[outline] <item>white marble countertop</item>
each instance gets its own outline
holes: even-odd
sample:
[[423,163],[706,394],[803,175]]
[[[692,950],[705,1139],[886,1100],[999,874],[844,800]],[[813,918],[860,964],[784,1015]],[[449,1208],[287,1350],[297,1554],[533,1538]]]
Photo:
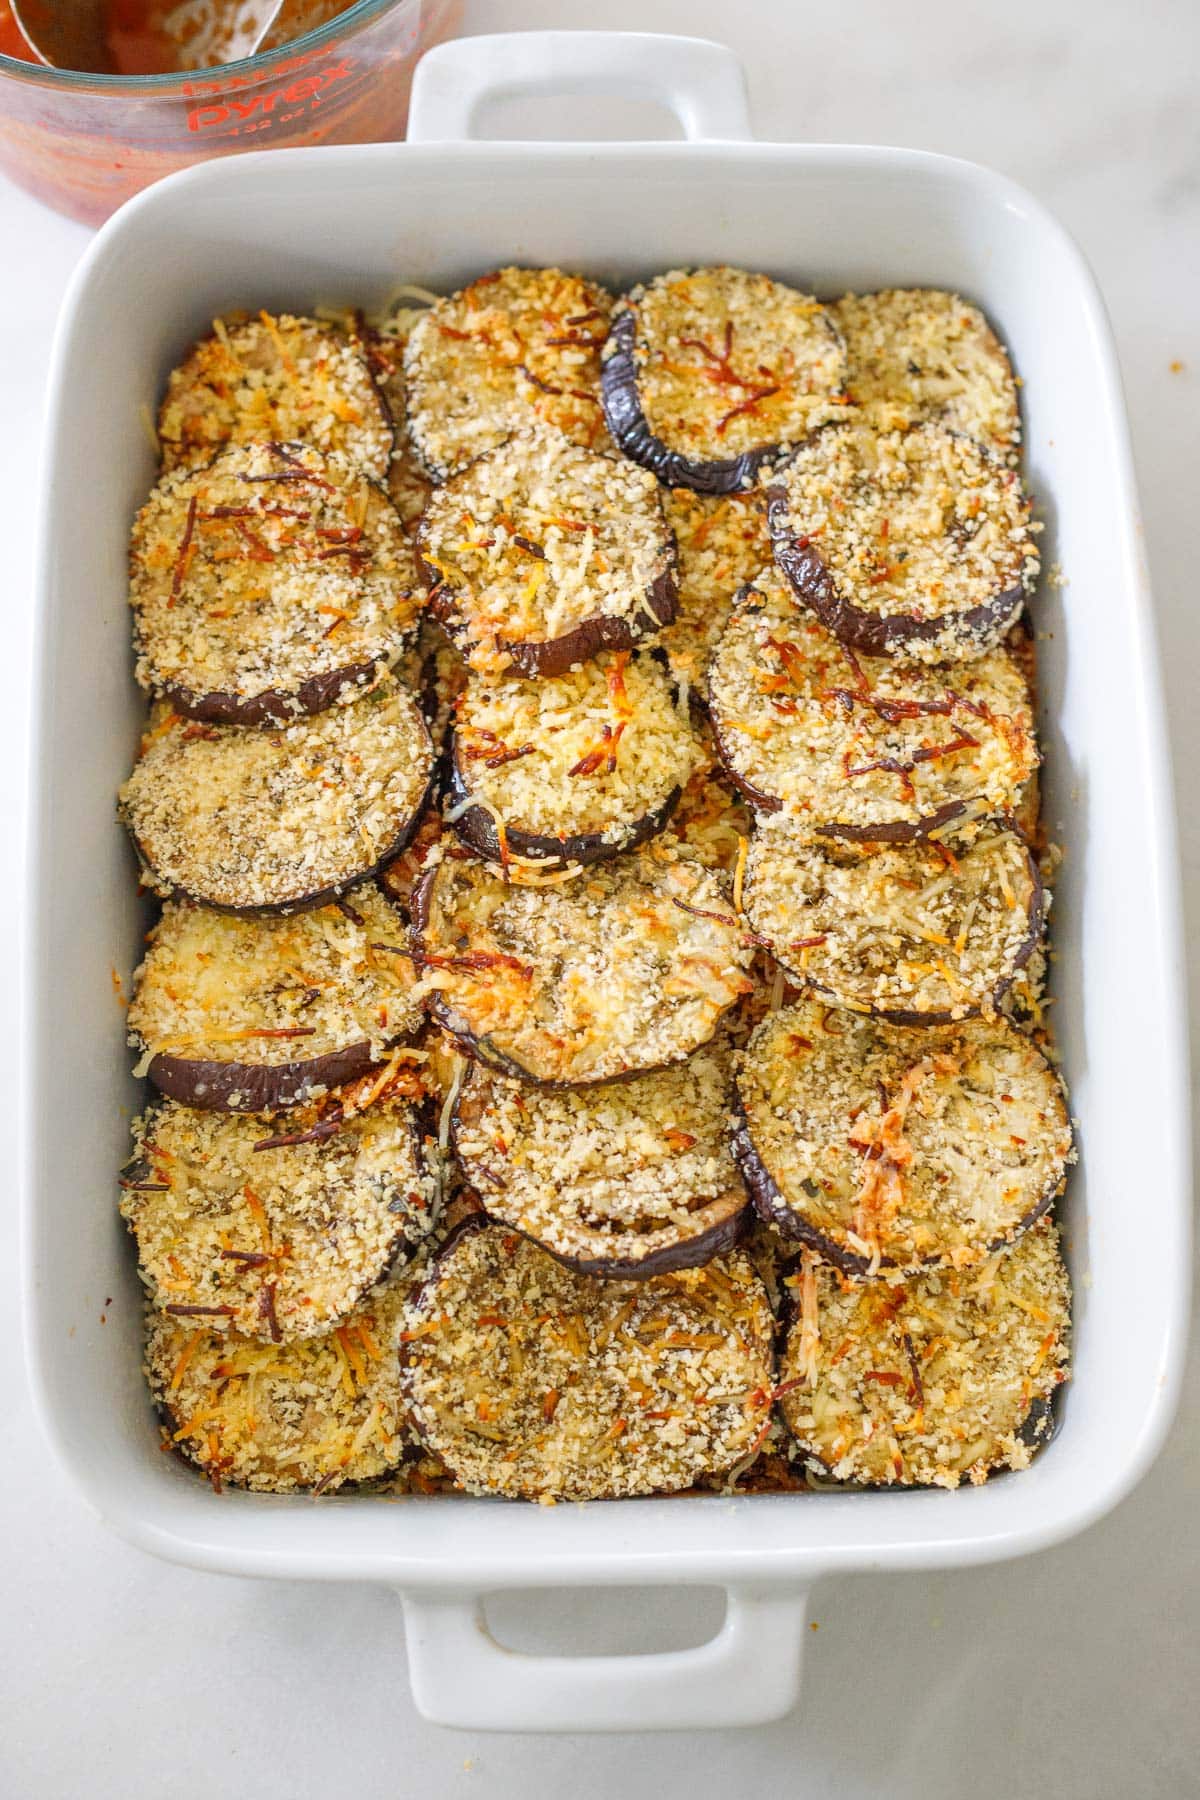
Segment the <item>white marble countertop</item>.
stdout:
[[[383,1589],[237,1582],[169,1568],[117,1542],[90,1516],[51,1459],[33,1420],[20,1373],[10,1207],[5,1209],[0,1344],[4,1460],[0,1509],[0,1795],[17,1800],[99,1800],[164,1791],[181,1800],[244,1792],[262,1800],[337,1793],[376,1796],[677,1795],[705,1785],[734,1795],[778,1784],[792,1795],[938,1800],[961,1794],[1176,1800],[1200,1790],[1200,1558],[1194,1516],[1200,1481],[1200,1369],[1193,1365],[1178,1426],[1156,1469],[1118,1512],[1075,1543],[1022,1563],[960,1574],[832,1580],[817,1590],[804,1696],[788,1720],[754,1732],[679,1738],[469,1738],[425,1725],[409,1700],[398,1601]],[[794,0],[607,0],[466,0],[471,31],[552,25],[676,30],[726,39],[746,60],[759,136],[910,144],[992,163],[1031,187],[1072,229],[1095,267],[1114,319],[1129,396],[1172,712],[1189,920],[1200,924],[1200,831],[1191,808],[1193,771],[1200,763],[1200,626],[1196,625],[1195,488],[1200,461],[1200,141],[1196,131],[1200,14],[1193,0],[977,0],[848,0],[825,6]],[[9,248],[0,307],[0,540],[11,681],[0,727],[9,777],[0,787],[0,842],[9,847],[2,895],[12,944],[22,823],[31,520],[43,374],[58,298],[87,235],[0,184],[0,238]],[[15,1022],[2,1034],[0,1091],[12,1094],[21,1046]],[[697,1618],[704,1602],[681,1595],[654,1607],[655,1617]],[[507,1610],[530,1643],[539,1608]]]

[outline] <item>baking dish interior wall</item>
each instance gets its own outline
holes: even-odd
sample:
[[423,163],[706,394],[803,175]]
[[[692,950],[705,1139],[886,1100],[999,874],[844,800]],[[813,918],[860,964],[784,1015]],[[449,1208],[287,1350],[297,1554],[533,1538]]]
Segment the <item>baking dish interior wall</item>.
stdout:
[[[1069,1199],[1068,1249],[1077,1275],[1117,1247],[1087,1231],[1089,1170],[1117,1182],[1130,1163],[1117,1118],[1090,1105],[1094,1086],[1111,1093],[1115,1071],[1089,1068],[1082,1047],[1090,1035],[1080,970],[1103,971],[1105,1005],[1145,1013],[1130,961],[1114,951],[1136,916],[1137,878],[1110,839],[1119,822],[1092,806],[1092,792],[1121,793],[1118,734],[1100,713],[1138,647],[1124,638],[1129,613],[1108,601],[1115,576],[1105,562],[1104,527],[1083,499],[1113,486],[1111,433],[1089,396],[1089,323],[1070,270],[1055,271],[1061,240],[1000,193],[981,203],[978,170],[956,179],[914,157],[892,166],[886,154],[671,146],[531,153],[518,146],[487,145],[487,156],[450,147],[311,158],[297,152],[286,180],[270,164],[242,167],[237,213],[201,184],[193,199],[178,186],[153,229],[124,235],[92,271],[91,310],[71,339],[54,482],[47,741],[57,746],[40,801],[47,876],[38,929],[55,954],[55,986],[70,1029],[44,1031],[38,1053],[43,1095],[70,1094],[79,1128],[58,1130],[47,1098],[38,1153],[49,1210],[40,1223],[43,1278],[58,1283],[52,1310],[64,1333],[49,1376],[72,1415],[79,1457],[119,1458],[151,1486],[192,1480],[161,1454],[139,1371],[139,1285],[115,1205],[113,1177],[127,1149],[127,1119],[139,1103],[109,970],[128,982],[145,922],[135,897],[131,853],[114,819],[113,796],[134,754],[144,708],[132,681],[125,584],[126,527],[154,476],[146,422],[167,369],[214,314],[233,306],[302,307],[313,300],[376,302],[401,278],[443,290],[502,262],[556,262],[616,284],[680,263],[723,260],[762,269],[829,295],[888,284],[952,286],[983,305],[1008,343],[1025,384],[1028,477],[1047,517],[1043,561],[1066,569],[1071,586],[1038,596],[1047,820],[1069,830],[1070,855],[1055,885],[1055,1016],[1085,1153]],[[1079,1286],[1079,1391],[1068,1398],[1065,1443],[1076,1405],[1093,1405],[1087,1287]],[[1090,1039],[1109,1058],[1123,1054],[1112,1033]],[[226,1496],[226,1506],[261,1506],[249,1496]]]

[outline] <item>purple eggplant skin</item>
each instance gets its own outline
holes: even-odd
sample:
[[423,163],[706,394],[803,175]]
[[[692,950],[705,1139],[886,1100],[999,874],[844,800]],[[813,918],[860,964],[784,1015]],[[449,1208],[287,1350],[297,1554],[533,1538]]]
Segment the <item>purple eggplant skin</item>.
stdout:
[[[1045,892],[1043,879],[1036,858],[1023,837],[1031,878],[1031,895],[1029,909],[1029,930],[1019,949],[1010,972],[997,983],[991,995],[992,1006],[998,1009],[1017,976],[1026,965],[1042,937],[1045,912]],[[981,1003],[962,1009],[942,1009],[929,1011],[871,1006],[865,1009],[870,1015],[890,1024],[915,1027],[954,1024],[980,1016],[983,1008]],[[785,961],[773,952],[783,968],[809,992],[829,998],[832,1004],[837,1004],[836,997],[828,987],[797,971],[789,969]],[[874,832],[870,841],[876,841]]]
[[951,631],[963,642],[976,638],[981,647],[995,640],[1021,613],[1027,596],[1020,583],[991,597],[988,601],[952,616],[923,619],[904,613],[885,617],[859,608],[841,593],[818,550],[808,538],[794,533],[789,518],[786,490],[778,484],[767,487],[767,518],[776,563],[797,597],[834,636],[857,651],[874,656],[901,654],[914,643],[936,639]]
[[148,1079],[162,1093],[183,1104],[201,1110],[256,1113],[283,1110],[305,1102],[315,1091],[343,1086],[381,1066],[367,1039],[323,1055],[269,1066],[182,1057],[163,1052],[153,1057],[147,1071]]
[[198,693],[174,683],[162,685],[161,694],[184,717],[211,723],[251,727],[288,726],[300,718],[322,712],[344,698],[368,687],[385,665],[382,661],[351,664],[311,677],[292,692],[270,688],[252,696],[241,696],[222,690]]
[[[644,604],[631,616],[592,615],[558,638],[546,640],[499,640],[499,650],[510,659],[511,672],[527,678],[558,677],[603,651],[630,649],[674,621],[678,607],[677,578],[673,556],[670,566],[653,580],[646,592]],[[469,635],[457,612],[454,594],[437,571],[423,559],[418,548],[418,562],[428,585],[428,610],[465,653],[470,649]]]
[[[762,1222],[773,1228],[783,1237],[796,1241],[850,1277],[865,1277],[870,1269],[870,1259],[848,1249],[807,1222],[789,1205],[755,1149],[744,1113],[740,1115],[730,1142],[735,1162],[750,1194],[754,1211]],[[988,1254],[1010,1246],[1044,1215],[1054,1203],[1062,1187],[1061,1180],[1053,1183],[1011,1230],[987,1246]],[[894,1258],[882,1257],[880,1268],[895,1268]],[[940,1259],[935,1255],[923,1259],[925,1266],[938,1266]]]
[[[573,863],[587,866],[634,849],[663,830],[679,802],[682,790],[676,785],[662,805],[634,822],[623,837],[614,841],[600,833],[580,833],[557,836],[534,833],[510,826],[504,830],[509,853],[558,865]],[[496,821],[486,807],[475,805],[454,820],[453,828],[462,841],[486,861],[499,863],[502,859]],[[447,772],[447,797],[452,809],[470,797],[470,790],[461,767],[456,736],[451,732]]]
[[175,885],[167,889],[160,883],[154,867],[143,854],[140,845],[122,808],[118,806],[118,815],[129,830],[133,846],[150,885],[159,898],[181,900],[206,907],[212,911],[232,916],[274,916],[312,910],[339,901],[356,887],[377,879],[387,865],[405,850],[414,838],[436,787],[437,768],[435,764],[423,796],[398,836],[372,864],[331,885],[264,906],[234,906],[216,902],[181,885]]
[[611,328],[602,369],[601,391],[608,430],[624,456],[653,472],[662,484],[672,487],[686,487],[711,496],[752,488],[763,464],[775,461],[787,447],[774,443],[727,458],[712,459],[692,458],[672,449],[653,433],[640,404],[635,356],[636,316],[632,310],[619,312]]
[[579,1274],[605,1280],[641,1280],[702,1266],[737,1246],[747,1233],[750,1211],[748,1204],[743,1200],[730,1215],[705,1231],[658,1250],[643,1258],[571,1257],[554,1250],[537,1238],[500,1218],[491,1221],[503,1229],[515,1231],[539,1247],[563,1266]]

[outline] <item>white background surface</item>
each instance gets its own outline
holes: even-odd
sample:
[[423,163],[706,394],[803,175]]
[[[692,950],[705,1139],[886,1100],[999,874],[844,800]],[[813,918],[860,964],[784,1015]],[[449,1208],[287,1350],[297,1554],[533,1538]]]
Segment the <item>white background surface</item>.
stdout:
[[[938,1577],[857,1577],[817,1589],[804,1695],[790,1719],[755,1732],[684,1738],[469,1738],[424,1725],[408,1697],[398,1602],[384,1590],[238,1582],[167,1568],[114,1541],[75,1498],[42,1443],[21,1382],[11,1204],[1,1215],[0,1414],[0,1800],[105,1800],[165,1792],[173,1799],[425,1796],[668,1796],[781,1787],[789,1796],[1092,1800],[1200,1795],[1200,1359],[1194,1357],[1181,1417],[1158,1467],[1119,1512],[1075,1544],[1018,1565]],[[1200,628],[1194,541],[1200,449],[1200,9],[1190,0],[889,0],[639,0],[466,0],[468,29],[607,25],[721,36],[745,58],[758,136],[916,145],[991,163],[1025,183],[1061,216],[1095,266],[1115,323],[1130,403],[1172,716],[1190,926],[1200,924],[1200,835],[1192,811],[1200,750]],[[44,369],[58,298],[87,235],[0,184],[0,233],[7,277],[0,291],[0,557],[6,625],[0,842],[8,847],[1,905],[16,912],[21,840],[32,512]],[[701,1597],[652,1597],[631,1627],[647,1648],[670,1617],[702,1636],[714,1613]],[[531,1648],[546,1617],[543,1602],[504,1610]],[[0,1031],[0,1091],[12,1095],[19,1045],[13,1030]],[[1130,1230],[1137,1230],[1138,1194],[1129,1194]]]

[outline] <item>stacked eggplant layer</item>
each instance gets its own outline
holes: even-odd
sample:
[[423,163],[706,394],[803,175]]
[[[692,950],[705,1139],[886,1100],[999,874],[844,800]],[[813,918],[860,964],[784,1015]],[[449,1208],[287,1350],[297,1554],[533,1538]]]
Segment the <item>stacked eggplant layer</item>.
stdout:
[[158,913],[128,1008],[129,1041],[152,1088],[120,1186],[147,1299],[146,1373],[166,1441],[221,1489],[489,1494],[549,1503],[678,1491],[957,1484],[1024,1467],[1049,1434],[1069,1355],[1070,1295],[1053,1216],[1073,1154],[1067,1106],[1041,1013],[1048,852],[1039,837],[1031,639],[1022,615],[1039,568],[1012,369],[986,319],[953,294],[897,289],[827,303],[762,273],[717,267],[671,271],[618,296],[561,269],[501,269],[446,297],[406,287],[383,314],[233,315],[217,322],[169,379],[159,422],[165,472],[135,522],[130,553],[137,677],[152,703],[140,756],[119,800]]

